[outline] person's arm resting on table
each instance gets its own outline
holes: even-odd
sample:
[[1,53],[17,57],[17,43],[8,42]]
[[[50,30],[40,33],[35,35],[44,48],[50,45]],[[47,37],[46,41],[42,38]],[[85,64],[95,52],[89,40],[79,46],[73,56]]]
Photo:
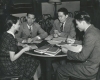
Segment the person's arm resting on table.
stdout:
[[39,35],[35,36],[39,39],[43,39],[47,37],[48,36],[47,32],[44,31],[41,27],[40,25],[38,28],[38,31]]
[[70,30],[69,33],[65,33],[64,31],[58,34],[60,37],[68,37],[68,36],[72,38],[76,39],[76,35],[74,23],[73,22],[70,26]]
[[14,51],[9,51],[11,61],[14,61],[20,57],[25,51],[29,51],[30,50],[30,46],[28,46],[26,47],[21,50],[20,50],[16,55]]
[[82,51],[80,53],[76,53],[72,52],[71,51],[67,53],[68,56],[66,57],[70,60],[74,60],[85,61],[90,55],[94,47],[94,44],[96,39],[94,37],[93,39],[91,35],[89,36],[90,35],[86,36],[85,41],[83,42],[85,42],[83,46]]

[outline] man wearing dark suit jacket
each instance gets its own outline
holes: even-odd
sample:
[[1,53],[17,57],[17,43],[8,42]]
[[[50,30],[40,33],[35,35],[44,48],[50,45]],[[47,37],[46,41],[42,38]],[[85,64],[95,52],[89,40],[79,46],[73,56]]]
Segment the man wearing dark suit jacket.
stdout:
[[99,68],[100,60],[100,30],[99,30],[92,25],[91,22],[90,17],[86,12],[82,12],[78,14],[77,14],[75,18],[77,26],[77,27],[80,31],[84,31],[85,32],[84,36],[83,45],[82,51],[78,53],[76,53],[69,51],[68,53],[66,48],[67,47],[63,45],[62,47],[62,51],[65,53],[67,52],[67,57],[67,59],[77,61],[79,62],[69,62],[64,65],[60,66],[57,70],[57,80],[69,80],[69,76],[71,76],[82,79],[90,79],[95,78],[95,76]]
[[28,41],[29,42],[36,40],[43,39],[46,37],[47,37],[47,32],[44,31],[39,24],[35,22],[35,18],[36,19],[34,14],[32,13],[27,13],[26,20],[27,18],[27,21],[22,23],[20,27],[20,29],[18,33],[17,35],[16,33],[16,37],[18,41],[23,43]]
[[72,38],[75,38],[76,36],[75,27],[73,22],[73,18],[69,17],[68,14],[68,10],[65,8],[60,8],[58,11],[58,19],[55,20],[53,26],[53,27],[50,33],[52,35],[50,35],[45,39],[49,40],[53,38],[54,37],[60,37],[58,36],[63,37],[67,38],[68,36]]

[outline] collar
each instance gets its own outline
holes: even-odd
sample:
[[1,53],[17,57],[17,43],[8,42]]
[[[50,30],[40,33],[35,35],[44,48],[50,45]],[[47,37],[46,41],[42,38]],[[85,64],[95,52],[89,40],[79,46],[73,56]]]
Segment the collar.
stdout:
[[32,24],[30,27],[27,23],[28,29],[32,28]]
[[90,23],[89,27],[86,28],[85,31],[92,25]]
[[13,32],[9,31],[6,32],[12,35],[13,35],[14,39],[15,37],[15,36]]
[[63,27],[65,25],[66,21],[63,23]]
[[59,24],[62,25],[63,23],[63,27],[65,25],[66,21],[62,23]]

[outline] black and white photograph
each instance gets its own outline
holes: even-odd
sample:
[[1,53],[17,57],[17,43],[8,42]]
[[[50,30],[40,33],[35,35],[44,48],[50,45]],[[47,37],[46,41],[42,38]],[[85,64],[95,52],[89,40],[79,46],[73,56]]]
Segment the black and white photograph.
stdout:
[[0,80],[100,80],[100,0],[0,0]]

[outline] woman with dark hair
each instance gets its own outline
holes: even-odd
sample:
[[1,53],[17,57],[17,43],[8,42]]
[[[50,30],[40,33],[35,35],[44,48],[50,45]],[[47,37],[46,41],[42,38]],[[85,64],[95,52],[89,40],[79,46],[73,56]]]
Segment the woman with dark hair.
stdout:
[[0,68],[4,74],[5,75],[12,75],[17,74],[22,76],[18,79],[23,80],[28,80],[32,78],[32,76],[34,76],[34,80],[38,80],[37,76],[35,74],[37,68],[39,64],[39,61],[32,57],[27,55],[23,54],[25,51],[29,51],[31,49],[30,46],[27,46],[22,49],[19,51],[18,52],[17,41],[15,38],[15,34],[17,30],[18,31],[20,26],[20,22],[19,18],[12,16],[10,16],[7,21],[6,26],[7,24],[7,32],[4,32],[4,33],[1,38],[0,53],[0,57],[1,55],[0,60]]

